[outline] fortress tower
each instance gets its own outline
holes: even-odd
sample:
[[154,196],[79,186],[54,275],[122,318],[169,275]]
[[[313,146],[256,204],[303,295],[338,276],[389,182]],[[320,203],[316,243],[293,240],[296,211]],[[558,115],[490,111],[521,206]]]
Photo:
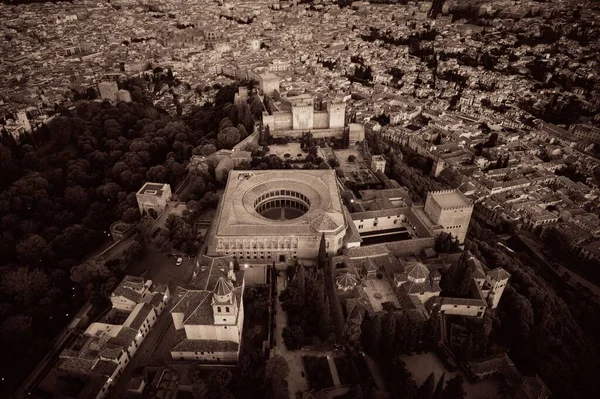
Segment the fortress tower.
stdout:
[[493,269],[488,272],[485,279],[486,285],[490,290],[488,298],[489,305],[493,310],[497,307],[506,286],[510,277],[510,274],[500,267]]
[[375,172],[380,171],[384,173],[385,173],[386,160],[383,156],[379,155],[375,155],[372,157],[371,168],[373,172]]
[[329,101],[327,105],[327,109],[329,116],[329,128],[343,128],[345,123],[345,104],[342,102]]
[[473,208],[473,203],[458,190],[443,190],[428,193],[425,204],[424,211],[433,222],[443,227],[445,232],[449,233],[456,237],[460,243],[463,243],[466,236]]
[[293,130],[312,130],[314,126],[314,99],[309,95],[299,95],[301,96],[288,97],[292,104],[292,113],[293,121],[292,126]]

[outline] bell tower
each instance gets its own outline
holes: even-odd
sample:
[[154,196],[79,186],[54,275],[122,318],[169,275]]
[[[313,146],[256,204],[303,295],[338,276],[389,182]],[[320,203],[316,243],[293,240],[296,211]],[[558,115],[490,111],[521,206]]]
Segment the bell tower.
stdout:
[[220,277],[216,284],[215,289],[213,292],[212,305],[215,325],[235,325],[238,311],[237,301],[235,297],[232,283],[228,281],[224,278]]

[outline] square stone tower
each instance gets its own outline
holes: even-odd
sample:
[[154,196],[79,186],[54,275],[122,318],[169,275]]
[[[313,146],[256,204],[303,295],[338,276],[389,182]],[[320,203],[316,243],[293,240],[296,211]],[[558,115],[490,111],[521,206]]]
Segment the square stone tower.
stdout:
[[330,101],[327,105],[327,109],[329,116],[329,129],[338,128],[343,128],[345,124],[345,104],[342,102]]
[[386,160],[383,156],[379,155],[375,155],[372,157],[371,164],[371,168],[373,172],[381,171],[381,172],[385,173]]
[[118,87],[116,82],[112,81],[108,82],[101,82],[97,85],[100,95],[103,100],[108,100],[114,103],[118,102]]
[[446,232],[457,238],[460,243],[463,243],[468,229],[473,208],[473,203],[458,190],[443,190],[428,193],[425,205],[424,210],[431,220],[435,223],[442,226]]
[[489,271],[486,276],[485,282],[487,287],[490,291],[488,298],[489,305],[493,310],[497,307],[506,286],[511,275],[502,268],[503,267],[499,267]]
[[314,126],[314,99],[309,95],[301,95],[299,96],[291,97],[287,98],[291,101],[292,107],[292,113],[293,119],[292,126],[293,130],[311,130]]
[[260,75],[259,78],[259,86],[263,93],[268,96],[272,96],[279,91],[279,83],[280,79],[279,76],[271,72],[267,72]]

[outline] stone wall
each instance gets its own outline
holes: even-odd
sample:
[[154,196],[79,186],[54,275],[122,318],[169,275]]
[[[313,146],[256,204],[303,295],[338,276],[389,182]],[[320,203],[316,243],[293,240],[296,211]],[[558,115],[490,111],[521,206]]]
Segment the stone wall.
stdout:
[[272,133],[274,129],[275,130],[285,130],[292,129],[293,123],[292,113],[288,112],[275,112],[273,114],[274,122],[274,126],[270,126]]
[[233,147],[233,151],[245,151],[247,146],[250,145],[258,145],[259,139],[259,134],[257,130],[255,130],[255,132],[250,135],[243,140],[235,146]]
[[329,128],[329,116],[327,112],[320,111],[316,111],[314,112],[313,121],[313,128],[316,129],[325,129]]
[[414,254],[418,254],[422,251],[427,248],[433,248],[435,243],[435,237],[426,237],[424,238],[417,238],[408,240],[392,242],[386,244],[386,247],[391,251],[394,256],[398,257],[402,257],[409,256]]
[[[343,129],[321,129],[315,131],[310,129],[310,131],[315,139],[333,137],[338,138],[342,138],[343,133]],[[309,131],[307,130],[287,130],[275,131],[271,130],[271,136],[275,138],[280,137],[286,137],[295,139],[299,139],[302,137],[302,133]]]

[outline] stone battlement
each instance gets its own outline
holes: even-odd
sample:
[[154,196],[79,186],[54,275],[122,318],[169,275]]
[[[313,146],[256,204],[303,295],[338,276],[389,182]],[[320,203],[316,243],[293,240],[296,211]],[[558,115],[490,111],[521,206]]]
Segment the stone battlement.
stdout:
[[[427,194],[428,199],[430,197],[436,201],[444,211],[451,211],[471,209],[473,206],[473,202],[457,189],[449,189],[447,190],[442,190],[432,191]],[[444,205],[445,201],[438,201],[437,197],[443,196],[446,195],[455,195],[460,198],[457,200],[448,201],[448,205]],[[464,205],[455,205],[456,202],[464,202]]]

